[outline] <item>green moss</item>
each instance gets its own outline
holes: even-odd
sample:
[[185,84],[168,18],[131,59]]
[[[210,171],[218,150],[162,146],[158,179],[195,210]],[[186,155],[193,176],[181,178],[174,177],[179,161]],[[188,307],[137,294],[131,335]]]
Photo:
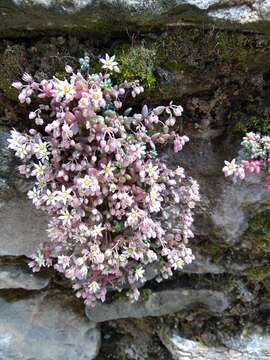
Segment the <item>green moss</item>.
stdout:
[[[127,292],[129,290],[123,289],[120,291],[116,291],[108,294],[107,299],[108,297],[108,301],[115,302],[126,302],[128,301]],[[142,301],[147,301],[152,293],[150,289],[146,288],[142,288],[144,289],[139,289],[140,293],[140,298],[138,298]]]
[[231,247],[228,245],[221,242],[217,240],[218,241],[212,242],[208,242],[206,245],[205,242],[202,246],[202,248],[208,252],[213,258],[213,259],[217,260],[217,259],[231,251]]
[[142,289],[140,291],[140,298],[142,301],[146,301],[150,299],[149,298],[151,294],[152,293],[150,289],[146,288]]
[[[251,131],[260,132],[261,134],[265,134],[269,132],[270,128],[270,117],[265,117],[261,116],[261,117],[257,116],[253,116],[249,119],[242,119],[237,122],[234,126],[232,130],[235,134],[243,135]],[[243,113],[240,113],[239,117],[243,117]]]
[[56,77],[61,80],[64,80],[66,77],[66,72],[62,71],[59,71],[55,73],[55,77]]
[[166,286],[170,285],[174,287],[177,280],[181,286],[190,286],[195,289],[209,289],[219,291],[219,290],[226,291],[230,291],[234,288],[235,284],[235,280],[236,278],[233,274],[225,273],[216,274],[212,273],[206,273],[200,274],[191,273],[179,275],[175,278],[166,283]]
[[8,46],[2,55],[0,53],[0,64],[1,62],[0,71],[0,88],[7,97],[11,99],[17,99],[18,93],[11,85],[13,81],[19,80],[24,70],[24,68],[27,62],[25,48],[19,45],[15,45],[11,46]]
[[107,297],[108,301],[113,302],[126,302],[128,299],[127,294],[127,290],[124,290],[124,289],[120,291],[116,291],[109,293]]
[[154,70],[157,62],[157,50],[154,45],[148,48],[143,45],[129,47],[128,45],[124,45],[119,49],[115,51],[118,63],[119,62],[121,73],[115,75],[117,81],[122,81],[126,80],[131,81],[138,79],[147,88],[153,88],[156,84],[156,79],[154,74]]
[[255,282],[262,282],[268,278],[270,277],[270,266],[262,266],[258,267],[253,267],[246,270],[244,274],[250,281]]
[[159,45],[159,51],[158,56],[162,61],[162,65],[170,71],[189,73],[195,75],[200,73],[205,70],[212,70],[216,68],[220,74],[227,71],[232,68],[239,71],[247,71],[249,65],[254,58],[252,55],[252,40],[247,35],[229,31],[217,29],[213,27],[212,29],[203,29],[197,28],[191,29],[181,28],[163,37],[158,41]]
[[242,34],[239,34],[231,32],[220,31],[216,33],[215,41],[216,39],[216,48],[218,57],[221,62],[228,63],[237,62],[240,66],[245,67],[249,58],[249,48],[245,46],[248,45],[248,40],[246,36]]
[[250,219],[248,228],[244,235],[242,240],[249,242],[252,246],[252,250],[254,254],[261,254],[270,253],[270,211],[266,210],[257,214]]

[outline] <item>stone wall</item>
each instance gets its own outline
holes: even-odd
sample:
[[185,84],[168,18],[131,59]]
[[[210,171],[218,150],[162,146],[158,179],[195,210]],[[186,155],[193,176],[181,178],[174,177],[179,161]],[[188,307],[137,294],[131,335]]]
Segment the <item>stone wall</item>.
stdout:
[[[183,359],[269,359],[270,295],[269,291],[270,267],[270,195],[260,186],[260,178],[254,176],[246,183],[234,185],[222,175],[223,160],[237,155],[241,136],[248,130],[267,132],[270,126],[270,48],[269,1],[128,1],[124,2],[74,1],[4,1],[0,2],[0,199],[0,359],[60,360],[65,359]],[[24,71],[29,71],[40,79],[53,74],[60,76],[66,62],[76,66],[77,59],[87,53],[94,59],[105,52],[114,53],[123,61],[125,77],[139,76],[146,86],[146,93],[130,105],[137,107],[145,102],[155,105],[173,100],[182,104],[185,110],[183,121],[176,126],[179,132],[185,131],[192,139],[184,151],[175,156],[166,148],[160,156],[173,166],[183,164],[200,184],[202,200],[196,212],[195,231],[196,236],[191,245],[196,253],[196,261],[169,280],[160,284],[149,281],[143,287],[141,300],[135,304],[128,304],[123,296],[112,293],[109,303],[86,309],[73,295],[69,282],[53,271],[32,274],[27,265],[28,259],[40,242],[46,238],[46,216],[33,209],[25,195],[31,184],[18,176],[14,159],[8,150],[6,140],[11,126],[21,129],[29,127],[25,107],[17,103],[16,94],[9,85]],[[140,54],[140,65],[134,59],[134,54]]]

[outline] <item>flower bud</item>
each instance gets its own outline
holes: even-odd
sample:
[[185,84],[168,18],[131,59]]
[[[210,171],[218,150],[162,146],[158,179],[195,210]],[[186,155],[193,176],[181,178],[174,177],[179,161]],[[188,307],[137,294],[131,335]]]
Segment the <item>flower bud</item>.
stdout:
[[29,119],[31,119],[31,120],[35,118],[36,117],[36,113],[34,112],[30,112],[29,115]]
[[71,66],[67,65],[65,67],[65,71],[70,74],[73,72],[73,68]]
[[20,82],[14,82],[13,81],[12,86],[18,90],[21,90],[23,88],[23,84]]

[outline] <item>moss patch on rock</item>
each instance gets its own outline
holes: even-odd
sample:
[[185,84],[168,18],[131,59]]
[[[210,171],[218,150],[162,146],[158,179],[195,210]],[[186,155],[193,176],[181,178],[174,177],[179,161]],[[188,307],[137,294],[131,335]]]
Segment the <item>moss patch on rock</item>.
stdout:
[[246,270],[244,274],[248,279],[249,280],[253,282],[263,282],[270,277],[270,266],[260,266],[256,267],[252,267]]
[[236,32],[218,30],[214,28],[205,30],[198,28],[191,29],[181,28],[164,36],[159,40],[160,46],[159,56],[162,58],[168,69],[182,71],[190,71],[197,72],[210,67],[220,66],[224,73],[226,67],[233,66],[239,70],[246,70],[251,62],[251,54],[254,53],[254,37]]
[[[260,132],[261,134],[265,134],[269,132],[270,128],[270,117],[268,116],[253,116],[249,118],[244,117],[244,114],[240,112],[238,115],[239,116],[239,120],[235,125],[233,129],[233,132],[238,135],[243,135],[247,133],[248,132]],[[237,116],[237,114],[234,115]]]
[[254,255],[263,254],[270,254],[270,210],[265,210],[267,211],[260,212],[251,218],[249,222],[249,226],[244,235],[242,240],[248,242],[251,248]]
[[26,52],[24,46],[18,45],[14,45],[12,46],[8,46],[0,57],[0,88],[4,94],[6,96],[11,99],[17,99],[18,93],[15,89],[11,87],[12,82],[18,79],[22,73],[27,63]]
[[153,88],[156,84],[156,78],[154,74],[155,67],[157,63],[157,51],[155,43],[151,47],[147,47],[143,44],[139,45],[133,46],[124,45],[115,51],[116,55],[118,61],[120,66],[121,72],[115,76],[117,81],[125,81],[123,80],[132,81],[138,79],[147,88]]

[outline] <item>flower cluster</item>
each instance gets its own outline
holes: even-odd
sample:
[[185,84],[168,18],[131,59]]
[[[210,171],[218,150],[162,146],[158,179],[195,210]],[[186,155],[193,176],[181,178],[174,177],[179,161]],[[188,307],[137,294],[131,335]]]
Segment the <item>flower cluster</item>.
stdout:
[[[70,66],[66,66],[66,80],[54,78],[37,82],[28,74],[23,75],[24,83],[18,81],[12,85],[20,91],[19,98],[20,102],[29,104],[34,95],[39,107],[28,115],[41,130],[30,129],[26,134],[13,130],[8,145],[22,161],[19,170],[21,174],[35,179],[34,188],[27,194],[36,207],[49,213],[51,217],[48,227],[49,242],[41,244],[30,265],[34,271],[39,271],[41,267],[52,266],[71,280],[78,297],[82,297],[86,304],[94,305],[97,300],[104,301],[108,290],[129,287],[128,295],[132,301],[139,298],[138,284],[145,280],[147,267],[152,263],[159,271],[158,280],[172,276],[172,270],[181,269],[185,263],[189,263],[194,259],[191,250],[185,245],[192,236],[193,208],[199,200],[198,184],[191,178],[186,176],[183,168],[171,169],[157,157],[157,147],[169,142],[173,144],[177,153],[189,139],[174,132],[171,128],[182,113],[182,107],[171,103],[167,106],[160,106],[150,109],[145,105],[140,113],[134,113],[132,109],[122,110],[122,101],[130,94],[133,98],[144,90],[137,81],[113,85],[110,73],[120,71],[114,57],[107,56],[101,62],[105,73],[93,74],[82,72],[89,66],[81,61],[81,70],[75,72]],[[153,131],[156,124],[159,131]]]
[[267,189],[270,190],[270,173],[269,169],[270,159],[270,136],[263,136],[257,133],[250,132],[246,134],[241,143],[243,150],[244,158],[237,162],[235,158],[231,162],[225,161],[225,165],[223,169],[225,176],[233,176],[234,182],[239,178],[241,180],[252,173],[258,174],[262,172],[265,174],[264,179],[264,184]]

